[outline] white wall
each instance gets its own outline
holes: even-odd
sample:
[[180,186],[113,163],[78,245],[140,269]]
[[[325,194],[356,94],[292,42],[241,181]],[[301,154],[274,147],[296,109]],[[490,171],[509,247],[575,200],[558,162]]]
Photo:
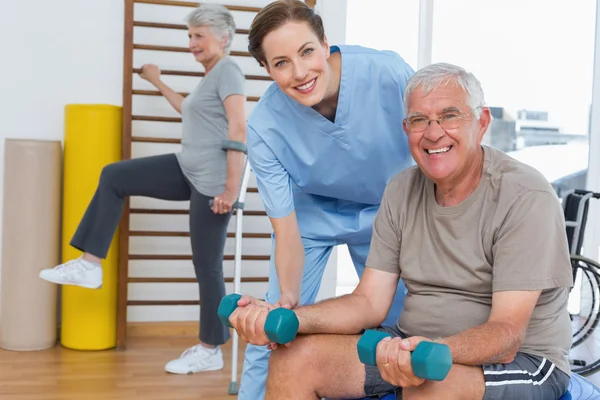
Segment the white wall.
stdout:
[[[22,138],[63,140],[63,107],[70,103],[106,103],[122,106],[122,90],[124,1],[60,0],[31,0],[26,2],[20,1],[2,2],[0,6],[0,37],[3,53],[0,69],[0,133],[0,168],[3,168],[5,138]],[[130,284],[129,299],[198,299],[197,286],[193,284]],[[129,309],[129,321],[163,320],[196,320],[198,315],[198,306],[168,310],[162,307],[134,307]],[[130,276],[172,276],[193,277],[191,262],[162,263],[158,262],[130,262]],[[148,252],[160,245],[159,253],[183,252],[190,247],[185,239],[169,238],[156,243],[156,238],[132,238],[130,252]],[[130,229],[183,230],[188,228],[185,219],[133,215]],[[187,53],[135,52],[134,67],[147,62],[157,63],[163,68],[192,63]],[[162,31],[159,35],[144,28],[136,28],[135,41],[148,41],[152,44],[187,46],[187,39],[185,31]],[[136,4],[136,18],[141,17],[147,21],[182,23],[182,16],[192,9],[180,7],[181,13],[164,13],[165,7]],[[345,14],[328,7],[320,10],[328,28],[327,33],[339,43],[344,43]],[[135,96],[133,106],[134,112],[168,116],[174,113],[163,99]],[[335,293],[337,258],[333,255],[326,271],[319,298],[328,297]],[[133,157],[176,151],[179,146],[136,144],[132,150]],[[264,232],[271,231],[266,217],[246,217],[244,225],[250,230]],[[248,276],[266,276],[268,262],[248,263],[244,264]],[[260,243],[245,240],[244,245],[246,254],[264,254],[267,239]],[[165,81],[177,90],[189,89],[190,78],[164,77]],[[174,208],[183,205],[133,198],[132,205],[160,206]],[[267,4],[270,0],[214,0],[221,3],[260,6]],[[246,73],[264,73],[252,59],[245,59],[242,67]],[[250,95],[260,95],[267,85],[259,82],[249,82]],[[239,28],[248,28],[252,14],[236,13],[240,17]],[[258,195],[248,197],[248,202],[254,209],[262,209]],[[264,294],[266,284],[245,288],[256,295]],[[245,36],[237,35],[234,44],[241,51],[245,46]],[[134,88],[151,88],[138,77],[134,75]],[[153,134],[140,123],[133,131]],[[225,262],[225,275],[231,277],[232,263]],[[233,241],[228,241],[227,250],[231,255]],[[170,136],[179,134],[172,124]],[[336,1],[343,6],[343,0],[327,0]],[[0,170],[0,181],[4,172]]]
[[[347,12],[346,37],[347,43],[369,47],[382,50],[391,50],[397,52],[413,69],[417,69],[419,42],[419,0],[368,0],[347,0],[346,4]],[[331,0],[319,0],[326,3]]]
[[[64,0],[56,1],[33,0],[29,1],[8,1],[0,3],[0,46],[2,50],[2,60],[0,64],[0,169],[0,181],[3,181],[4,143],[6,138],[63,140],[63,108],[65,104],[87,102],[121,104],[123,21],[123,1]],[[0,194],[0,208],[3,202]]]

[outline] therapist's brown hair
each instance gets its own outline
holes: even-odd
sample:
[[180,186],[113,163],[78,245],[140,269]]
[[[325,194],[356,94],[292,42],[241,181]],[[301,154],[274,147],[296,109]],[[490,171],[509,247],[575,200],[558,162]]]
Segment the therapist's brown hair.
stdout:
[[298,0],[278,0],[269,4],[260,10],[255,17],[249,30],[248,41],[249,39],[248,51],[258,62],[262,66],[268,67],[268,64],[262,46],[263,41],[266,35],[282,26],[288,22],[306,22],[322,44],[324,41],[324,29],[321,17],[310,7],[305,2]]

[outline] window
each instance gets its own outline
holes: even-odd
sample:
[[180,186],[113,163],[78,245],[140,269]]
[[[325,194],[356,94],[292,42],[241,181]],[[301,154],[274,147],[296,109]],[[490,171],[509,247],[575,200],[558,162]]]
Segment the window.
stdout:
[[487,105],[491,107],[494,119],[485,139],[486,143],[507,152],[516,158],[538,169],[553,185],[559,194],[570,188],[585,188],[588,159],[589,130],[591,109],[596,8],[596,0],[582,0],[575,2],[550,2],[542,0],[508,0],[492,2],[483,2],[476,0],[434,1],[432,45],[432,62],[447,62],[459,65],[474,73],[483,86]]

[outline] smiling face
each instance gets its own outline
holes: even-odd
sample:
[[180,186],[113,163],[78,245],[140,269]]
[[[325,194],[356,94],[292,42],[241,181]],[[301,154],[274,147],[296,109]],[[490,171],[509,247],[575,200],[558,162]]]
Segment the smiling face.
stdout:
[[198,26],[194,27],[190,27],[188,31],[189,41],[189,48],[197,61],[204,65],[208,64],[212,64],[215,60],[219,58],[224,54],[225,40],[227,40],[216,37],[209,26]]
[[280,89],[293,99],[306,106],[314,106],[322,101],[328,88],[330,77],[330,71],[327,61],[330,55],[329,47],[326,40],[322,44],[307,23],[290,21],[265,36],[262,47],[267,63],[265,67],[270,76],[278,85]]
[[[460,86],[450,83],[432,90],[427,95],[421,87],[417,87],[409,96],[407,117],[403,124],[405,130],[407,134],[411,153],[417,164],[426,176],[437,184],[457,184],[467,177],[478,157],[481,142],[490,122],[489,108],[481,107],[481,116],[477,120],[467,101],[467,94]],[[426,123],[426,118],[432,119],[429,125],[422,131],[411,131],[411,126]],[[442,124],[447,124],[446,131],[433,119],[439,119]]]

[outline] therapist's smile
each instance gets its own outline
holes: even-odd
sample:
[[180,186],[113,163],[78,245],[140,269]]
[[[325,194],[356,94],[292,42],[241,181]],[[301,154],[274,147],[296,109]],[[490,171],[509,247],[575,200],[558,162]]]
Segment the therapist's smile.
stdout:
[[312,92],[316,85],[317,78],[315,78],[303,84],[302,84],[295,87],[296,90],[304,94],[308,94],[308,93]]

